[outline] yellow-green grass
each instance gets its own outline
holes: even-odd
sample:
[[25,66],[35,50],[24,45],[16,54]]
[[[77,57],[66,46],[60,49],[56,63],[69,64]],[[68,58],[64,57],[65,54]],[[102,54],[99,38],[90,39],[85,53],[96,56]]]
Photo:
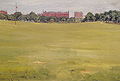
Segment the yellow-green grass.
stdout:
[[110,70],[111,68],[116,67],[118,68],[117,71],[119,70],[120,62],[120,25],[112,24],[108,24],[100,22],[86,23],[73,23],[69,24],[49,23],[33,23],[21,22],[17,22],[17,25],[14,25],[14,21],[0,21],[0,79],[1,81],[5,80],[12,81],[12,79],[16,81],[23,80],[27,81],[31,79],[31,81],[45,80],[58,81],[80,80],[81,76],[85,74],[92,74],[106,70]]

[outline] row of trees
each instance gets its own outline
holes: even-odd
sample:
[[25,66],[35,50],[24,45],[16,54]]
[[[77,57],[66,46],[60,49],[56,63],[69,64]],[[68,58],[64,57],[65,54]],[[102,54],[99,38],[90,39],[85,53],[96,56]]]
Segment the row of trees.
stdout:
[[40,16],[33,12],[28,13],[30,14],[24,15],[20,12],[16,12],[13,14],[8,15],[10,14],[5,15],[7,14],[0,14],[0,19],[5,20],[19,21],[24,21],[37,22],[45,22],[43,23],[52,22],[69,22],[67,23],[71,22],[75,22],[75,18],[73,17],[69,18],[63,17],[59,18],[55,17],[52,17]]
[[113,10],[115,11],[110,10],[110,11],[102,13],[98,13],[94,14],[90,12],[87,14],[83,20],[83,22],[89,22],[100,21],[107,22],[120,23],[120,11]]
[[[8,15],[10,14],[5,15],[7,14],[1,14],[0,12],[0,19],[5,20],[19,21],[23,21],[38,22],[45,22],[43,23],[52,22],[64,22],[71,23],[76,22],[76,19],[73,17],[69,18],[63,17],[59,18],[55,17],[50,17],[40,16],[33,12],[30,13],[26,15],[24,15],[20,12],[17,12],[13,14]],[[82,22],[80,21],[85,22],[91,22],[98,21],[109,22],[116,23],[120,23],[120,11],[113,10],[115,11],[110,10],[110,11],[102,13],[98,13],[94,14],[90,12],[85,16],[86,17],[81,20],[78,21]]]

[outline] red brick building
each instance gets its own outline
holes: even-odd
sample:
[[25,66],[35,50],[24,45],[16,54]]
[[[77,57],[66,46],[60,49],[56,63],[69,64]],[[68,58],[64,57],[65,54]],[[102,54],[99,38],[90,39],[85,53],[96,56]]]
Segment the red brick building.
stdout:
[[8,14],[7,11],[5,11],[1,10],[0,13],[4,14]]
[[83,18],[83,13],[81,12],[74,12],[74,17],[77,18]]
[[40,14],[41,16],[54,17],[61,18],[59,17],[64,17],[69,18],[69,12],[45,12],[47,11],[43,12],[44,13]]

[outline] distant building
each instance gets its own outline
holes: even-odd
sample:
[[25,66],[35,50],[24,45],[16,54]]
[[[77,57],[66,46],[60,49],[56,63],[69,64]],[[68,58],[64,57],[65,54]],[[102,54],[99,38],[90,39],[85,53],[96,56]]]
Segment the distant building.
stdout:
[[81,20],[83,17],[83,13],[81,12],[74,12],[75,23],[76,22],[77,23],[81,22]]
[[81,12],[74,12],[74,17],[77,18],[83,18],[83,13]]
[[8,14],[7,11],[0,10],[0,13],[4,14]]
[[41,16],[54,17],[61,18],[59,17],[64,17],[69,18],[69,12],[45,12],[47,11],[43,12],[44,13],[40,14]]

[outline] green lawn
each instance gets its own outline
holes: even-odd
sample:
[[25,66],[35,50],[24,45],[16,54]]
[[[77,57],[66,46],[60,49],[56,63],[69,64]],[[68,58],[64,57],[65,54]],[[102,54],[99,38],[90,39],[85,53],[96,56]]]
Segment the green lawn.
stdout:
[[17,25],[14,25],[14,22],[6,21],[0,21],[0,81],[99,81],[120,81],[120,25],[101,23],[102,22],[84,23],[75,23],[68,24],[46,23],[33,23],[17,22]]

